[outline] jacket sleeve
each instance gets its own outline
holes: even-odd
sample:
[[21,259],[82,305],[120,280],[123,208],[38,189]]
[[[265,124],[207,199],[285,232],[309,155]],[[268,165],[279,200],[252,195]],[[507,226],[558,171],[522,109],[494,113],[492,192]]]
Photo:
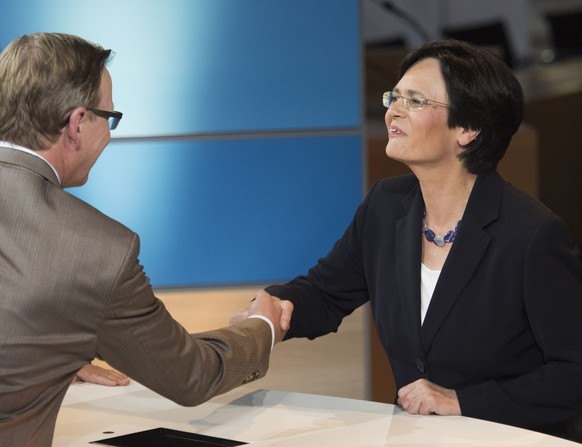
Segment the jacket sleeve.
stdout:
[[182,405],[194,406],[238,386],[264,376],[268,368],[272,337],[269,325],[261,319],[248,319],[234,326],[197,334],[190,334],[172,318],[161,301],[155,297],[147,277],[138,261],[139,239],[134,235],[122,268],[110,294],[102,325],[98,330],[97,345],[97,354],[111,365],[152,390]]
[[576,416],[582,407],[582,265],[579,252],[563,221],[555,216],[542,223],[532,238],[527,249],[522,278],[526,312],[537,342],[543,354],[544,363],[536,369],[526,374],[503,380],[491,380],[478,385],[457,391],[463,415],[486,419],[524,427],[541,427]]

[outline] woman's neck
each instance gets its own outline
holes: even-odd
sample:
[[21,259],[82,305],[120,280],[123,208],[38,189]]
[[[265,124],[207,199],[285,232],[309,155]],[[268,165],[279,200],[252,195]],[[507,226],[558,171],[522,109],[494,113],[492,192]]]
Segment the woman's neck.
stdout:
[[447,231],[461,219],[465,210],[470,195],[476,179],[476,175],[469,173],[464,169],[454,172],[449,172],[438,175],[434,174],[431,176],[426,175],[418,177],[425,205],[425,220],[435,232],[443,231]]

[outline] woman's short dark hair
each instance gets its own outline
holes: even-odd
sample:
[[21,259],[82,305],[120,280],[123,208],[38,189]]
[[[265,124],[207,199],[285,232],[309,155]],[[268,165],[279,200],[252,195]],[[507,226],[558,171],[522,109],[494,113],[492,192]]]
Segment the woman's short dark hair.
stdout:
[[422,59],[433,58],[439,62],[450,104],[448,122],[449,128],[460,127],[480,131],[478,137],[465,147],[461,157],[468,171],[477,174],[494,169],[504,155],[513,135],[518,129],[523,119],[524,109],[523,92],[518,80],[511,71],[499,57],[489,51],[465,42],[454,40],[441,40],[428,43],[415,49],[404,58],[400,68],[399,79],[414,64]]

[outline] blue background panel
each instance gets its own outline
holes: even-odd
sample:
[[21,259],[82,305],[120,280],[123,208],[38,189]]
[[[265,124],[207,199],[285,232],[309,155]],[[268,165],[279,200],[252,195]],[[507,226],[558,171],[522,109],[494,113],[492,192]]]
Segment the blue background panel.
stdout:
[[360,13],[358,0],[196,0],[71,2],[64,0],[0,0],[0,49],[18,36],[38,31],[72,33],[116,51],[110,66],[115,108],[125,113],[118,129],[111,134],[115,138],[92,170],[88,185],[70,191],[137,232],[142,240],[141,260],[155,287],[274,282],[302,273],[327,251],[347,226],[362,196],[362,126]]
[[53,31],[75,34],[113,50],[116,54],[109,67],[113,78],[115,107],[124,113],[123,125],[116,131],[115,137],[165,136],[203,133],[356,127],[361,125],[359,6],[358,0],[174,0],[154,1],[132,0],[94,2],[57,0],[0,0],[2,27],[0,31],[0,49],[17,36],[37,31]]
[[291,278],[302,273],[328,251],[348,225],[361,199],[362,183],[361,136],[334,136],[201,141],[113,141],[96,164],[86,186],[67,190],[139,233],[142,244],[141,261],[155,286],[163,287],[272,282]]

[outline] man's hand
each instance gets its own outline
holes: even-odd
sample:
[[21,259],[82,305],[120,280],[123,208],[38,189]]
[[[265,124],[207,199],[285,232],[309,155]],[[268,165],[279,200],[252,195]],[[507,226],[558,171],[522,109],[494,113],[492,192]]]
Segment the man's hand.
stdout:
[[234,324],[254,315],[260,315],[269,319],[273,324],[275,331],[275,343],[280,343],[290,327],[291,316],[293,311],[293,305],[290,301],[282,300],[275,296],[270,295],[265,290],[261,290],[256,293],[255,298],[245,307],[241,309],[230,318],[230,325]]
[[114,370],[107,370],[98,366],[90,364],[85,364],[77,373],[74,381],[81,381],[98,384],[109,386],[125,386],[130,383],[130,379],[124,375]]
[[403,387],[398,392],[398,404],[402,406],[406,411],[412,414],[429,415],[429,414],[448,415],[461,415],[460,407],[455,390],[444,388],[424,379],[420,379]]

